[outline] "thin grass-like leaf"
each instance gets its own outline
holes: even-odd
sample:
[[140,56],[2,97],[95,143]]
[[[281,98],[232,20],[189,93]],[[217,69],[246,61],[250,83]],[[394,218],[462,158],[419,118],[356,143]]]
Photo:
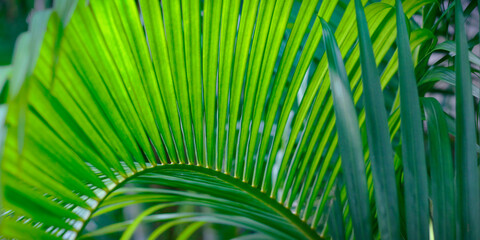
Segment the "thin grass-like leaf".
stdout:
[[341,206],[340,205],[340,194],[339,194],[337,189],[335,187],[330,194],[330,198],[328,218],[328,223],[329,231],[331,234],[333,239],[343,240],[346,239],[345,236],[345,231],[343,215]]
[[458,224],[460,228],[457,232],[457,236],[461,239],[480,239],[480,228],[476,227],[480,225],[480,196],[479,173],[476,149],[476,137],[472,91],[472,85],[470,69],[470,65],[468,61],[468,53],[463,12],[461,1],[456,0],[455,13],[455,37],[457,54],[455,58],[456,84],[456,139],[455,143],[456,177],[457,184]]
[[423,136],[423,127],[421,119],[420,106],[416,85],[416,81],[410,47],[405,17],[401,0],[396,0],[397,39],[399,62],[399,69],[398,71],[399,81],[401,119],[402,153],[403,157],[402,161],[404,166],[404,192],[406,208],[406,216],[407,236],[411,239],[428,239],[428,185]]
[[431,186],[431,194],[433,209],[433,221],[435,236],[436,239],[454,239],[456,235],[456,230],[455,221],[456,215],[455,208],[455,189],[454,172],[452,159],[451,146],[448,134],[448,128],[442,108],[436,99],[432,98],[424,98],[422,101],[425,113],[428,133],[428,140],[430,151],[429,159],[431,176],[430,180]]
[[367,132],[368,142],[370,149],[370,158],[373,178],[373,182],[375,189],[375,198],[377,206],[378,222],[380,230],[380,235],[385,239],[400,239],[400,224],[397,192],[395,186],[395,178],[393,162],[393,151],[390,142],[385,106],[383,101],[379,101],[379,99],[384,99],[380,84],[380,79],[377,70],[368,28],[364,11],[360,0],[355,0],[355,6],[360,49],[360,54],[363,82]]
[[368,198],[368,188],[365,173],[365,169],[363,153],[363,145],[360,133],[358,120],[345,67],[339,50],[334,37],[333,33],[327,23],[322,19],[323,32],[328,60],[332,94],[336,118],[336,125],[339,141],[339,146],[347,193],[354,228],[355,236],[360,239],[372,239],[370,220],[370,206]]

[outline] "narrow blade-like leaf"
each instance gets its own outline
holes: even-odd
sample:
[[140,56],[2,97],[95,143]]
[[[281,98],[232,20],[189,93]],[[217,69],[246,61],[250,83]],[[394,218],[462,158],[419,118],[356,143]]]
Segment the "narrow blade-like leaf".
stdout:
[[372,239],[369,201],[363,153],[363,145],[359,128],[358,118],[356,112],[348,79],[343,60],[333,34],[327,23],[322,18],[322,25],[328,60],[332,94],[336,119],[336,126],[338,134],[340,154],[342,158],[342,167],[346,184],[347,194],[355,235],[359,239]]
[[429,162],[431,177],[431,196],[433,208],[433,222],[435,239],[455,239],[455,202],[454,181],[452,157],[447,124],[442,108],[436,99],[432,98],[424,98],[422,101],[425,113],[428,133],[428,140],[430,152]]
[[343,220],[343,213],[340,204],[341,203],[339,194],[336,188],[333,188],[330,194],[330,204],[329,202],[330,207],[328,215],[328,225],[329,231],[333,239],[342,240],[346,239],[345,236],[345,228]]
[[399,75],[400,95],[401,127],[402,145],[402,150],[404,169],[404,192],[406,208],[406,217],[407,235],[409,239],[428,239],[429,226],[428,221],[429,208],[428,207],[428,184],[425,160],[425,154],[423,136],[423,128],[421,118],[418,94],[414,69],[409,42],[409,35],[407,29],[405,17],[401,0],[396,0],[397,38],[399,66],[398,77]]
[[459,215],[459,239],[480,239],[480,213],[480,191],[476,149],[476,133],[474,119],[474,114],[470,65],[468,61],[468,55],[467,42],[464,23],[465,21],[462,8],[461,1],[455,0],[455,34],[457,54],[455,58],[455,67],[457,80],[456,85],[456,147],[455,145],[456,159],[457,200]]
[[387,121],[387,114],[383,100],[384,98],[381,89],[380,80],[376,66],[374,55],[367,23],[364,11],[360,0],[355,0],[356,15],[360,49],[360,57],[363,81],[367,134],[368,142],[370,149],[370,157],[377,208],[378,222],[382,239],[400,239],[400,229],[398,203],[397,192],[395,187],[396,185],[394,168],[393,151],[390,143],[390,139]]

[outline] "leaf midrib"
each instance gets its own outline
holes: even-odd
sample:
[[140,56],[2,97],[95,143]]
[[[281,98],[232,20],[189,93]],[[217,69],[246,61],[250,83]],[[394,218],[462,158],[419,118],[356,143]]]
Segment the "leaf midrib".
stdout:
[[213,177],[230,185],[242,191],[247,193],[252,197],[267,206],[282,217],[293,226],[307,238],[310,239],[324,239],[313,229],[309,227],[307,223],[301,220],[298,216],[294,214],[288,209],[259,189],[255,188],[239,179],[215,170],[195,165],[181,164],[170,164],[166,165],[159,165],[139,171],[117,184],[110,190],[107,193],[103,198],[99,199],[97,206],[93,208],[88,217],[83,223],[82,227],[78,232],[77,238],[83,232],[85,227],[92,218],[93,214],[99,209],[104,201],[113,193],[122,187],[128,182],[138,177],[148,173],[161,173],[162,170],[176,170],[180,172],[185,171],[199,173],[211,177]]

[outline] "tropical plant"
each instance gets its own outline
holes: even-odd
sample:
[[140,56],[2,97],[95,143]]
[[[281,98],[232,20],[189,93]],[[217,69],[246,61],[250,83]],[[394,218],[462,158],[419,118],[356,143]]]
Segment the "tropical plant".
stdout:
[[[467,41],[465,21],[477,4],[474,0],[463,10],[460,0],[456,0],[447,6],[434,0],[384,0],[370,3],[366,0],[342,1],[242,0],[138,0],[57,0],[50,9],[35,12],[30,22],[30,29],[17,39],[12,65],[0,67],[0,112],[4,120],[1,166],[1,209],[0,237],[8,239],[158,238],[162,235],[180,239],[210,237],[245,239],[379,239],[480,239],[480,181],[477,152],[477,110],[473,100],[480,92],[472,83],[471,75],[479,72],[469,64],[479,65],[480,59],[471,52],[479,37]],[[427,97],[438,81],[455,86],[456,114],[447,115],[436,98]],[[448,31],[453,15],[455,28],[454,43]],[[448,53],[432,62],[431,55],[439,52]],[[450,135],[455,143],[455,158],[452,158]]]

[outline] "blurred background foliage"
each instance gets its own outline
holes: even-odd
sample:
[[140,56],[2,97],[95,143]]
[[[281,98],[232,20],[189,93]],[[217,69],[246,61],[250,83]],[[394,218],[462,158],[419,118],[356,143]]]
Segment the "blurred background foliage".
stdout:
[[0,65],[6,65],[10,63],[12,56],[16,39],[19,34],[27,30],[28,26],[28,16],[30,12],[34,9],[35,2],[39,3],[43,1],[27,0],[1,0],[0,3]]

